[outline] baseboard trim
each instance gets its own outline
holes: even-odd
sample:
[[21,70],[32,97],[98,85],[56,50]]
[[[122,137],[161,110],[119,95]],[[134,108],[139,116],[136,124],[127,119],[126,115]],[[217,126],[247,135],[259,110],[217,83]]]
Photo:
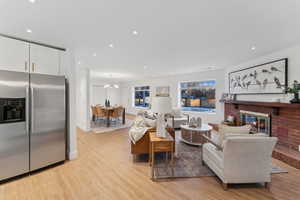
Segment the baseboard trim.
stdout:
[[69,152],[68,155],[68,160],[74,160],[78,157],[78,153],[76,149],[75,151]]

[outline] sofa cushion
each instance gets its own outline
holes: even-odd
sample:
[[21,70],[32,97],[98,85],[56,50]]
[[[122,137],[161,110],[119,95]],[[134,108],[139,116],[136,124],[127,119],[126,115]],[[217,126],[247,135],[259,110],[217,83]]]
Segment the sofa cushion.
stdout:
[[174,127],[173,126],[173,118],[168,118],[167,121],[167,125],[170,127],[175,128],[180,128],[180,125],[188,123],[187,122],[187,117],[182,117],[184,118],[174,118]]

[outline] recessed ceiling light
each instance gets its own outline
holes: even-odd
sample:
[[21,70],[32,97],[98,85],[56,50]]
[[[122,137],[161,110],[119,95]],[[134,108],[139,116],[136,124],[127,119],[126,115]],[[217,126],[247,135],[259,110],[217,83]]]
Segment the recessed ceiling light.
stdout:
[[93,53],[93,56],[96,57],[98,55],[95,53]]
[[135,29],[132,33],[134,35],[138,35],[138,33]]
[[35,3],[37,1],[35,0],[27,0],[31,3]]
[[253,46],[252,45],[251,50],[255,51],[253,50],[256,50],[256,48],[257,47]]
[[111,48],[114,48],[114,45],[113,44],[109,44],[110,49]]
[[27,34],[28,33],[32,33],[32,30],[30,29],[26,29]]
[[82,64],[80,63],[82,62],[78,61],[78,65]]
[[149,67],[145,65],[145,66],[142,67],[145,69],[147,69]]

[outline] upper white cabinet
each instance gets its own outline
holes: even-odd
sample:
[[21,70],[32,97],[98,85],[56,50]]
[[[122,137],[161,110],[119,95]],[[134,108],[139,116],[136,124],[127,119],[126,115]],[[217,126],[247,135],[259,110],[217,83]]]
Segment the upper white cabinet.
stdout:
[[4,37],[0,37],[0,70],[18,71],[23,72],[28,72],[29,68],[29,44],[25,42],[8,38]]
[[35,73],[53,75],[60,75],[60,51],[58,50],[46,47],[33,44],[30,44],[30,62],[31,60],[30,67],[30,71],[31,73]]

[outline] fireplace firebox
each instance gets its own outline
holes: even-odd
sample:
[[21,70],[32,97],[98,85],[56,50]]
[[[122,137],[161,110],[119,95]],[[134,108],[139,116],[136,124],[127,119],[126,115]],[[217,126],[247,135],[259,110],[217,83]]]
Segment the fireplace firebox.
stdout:
[[269,114],[262,113],[256,112],[247,111],[243,110],[240,110],[240,119],[241,125],[245,125],[248,124],[252,126],[251,133],[262,133],[268,135],[266,136],[271,136],[271,118]]

